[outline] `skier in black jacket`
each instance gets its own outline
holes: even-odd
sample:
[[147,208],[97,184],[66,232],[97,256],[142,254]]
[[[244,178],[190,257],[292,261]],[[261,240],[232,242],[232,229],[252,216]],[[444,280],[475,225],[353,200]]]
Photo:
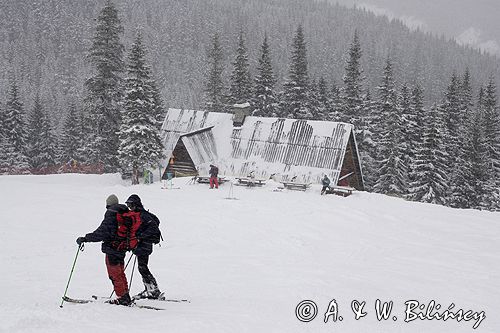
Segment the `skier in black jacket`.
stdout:
[[128,285],[124,270],[124,261],[126,250],[118,250],[115,244],[120,241],[117,235],[117,229],[118,225],[117,218],[118,213],[122,214],[129,211],[126,205],[120,204],[116,195],[112,194],[106,200],[106,212],[100,226],[93,232],[77,238],[76,242],[79,245],[85,242],[102,242],[101,251],[106,254],[106,264],[108,275],[113,285],[117,298],[109,301],[109,303],[123,305],[130,305],[132,302],[129,293]]
[[153,244],[156,244],[160,242],[161,234],[159,227],[160,220],[153,214],[144,209],[140,198],[137,194],[133,194],[127,199],[126,203],[130,210],[136,212],[140,212],[141,224],[136,233],[136,236],[139,242],[136,249],[132,251],[137,257],[138,265],[138,269],[141,275],[145,287],[144,291],[133,297],[137,299],[142,298],[158,299],[163,297],[163,293],[160,292],[157,282],[148,267],[149,256],[150,256],[153,250]]

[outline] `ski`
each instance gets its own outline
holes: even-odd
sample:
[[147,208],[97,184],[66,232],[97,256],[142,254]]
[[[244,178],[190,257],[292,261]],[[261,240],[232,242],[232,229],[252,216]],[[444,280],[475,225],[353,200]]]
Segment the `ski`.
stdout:
[[[91,299],[77,299],[71,298],[67,296],[64,296],[63,299],[66,302],[78,304],[99,303],[97,299],[94,295]],[[141,305],[134,303],[132,303],[129,307],[145,309],[148,309],[160,311],[161,310],[165,310],[165,309],[152,306],[145,305]],[[106,302],[101,302],[104,303]]]
[[[145,300],[160,301],[166,302],[185,303],[191,303],[190,300],[186,299],[166,299],[162,292],[159,298],[155,299],[141,297],[137,295],[135,295],[131,297],[133,301]],[[105,300],[109,299],[108,297],[92,295],[92,299],[95,300]]]
[[185,303],[189,303],[191,302],[187,299],[171,299],[165,298],[164,294],[162,293],[159,298],[153,298],[141,297],[138,295],[131,296],[133,300],[148,300],[159,301],[168,302]]

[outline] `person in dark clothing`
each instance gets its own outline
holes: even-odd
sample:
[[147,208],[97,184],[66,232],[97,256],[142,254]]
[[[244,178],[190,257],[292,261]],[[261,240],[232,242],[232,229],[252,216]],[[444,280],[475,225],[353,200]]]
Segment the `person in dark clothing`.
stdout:
[[158,244],[161,238],[161,233],[159,229],[159,220],[155,215],[144,209],[143,205],[139,196],[133,193],[126,201],[126,203],[130,210],[134,212],[140,212],[141,224],[136,233],[136,236],[139,242],[133,253],[137,256],[138,268],[140,274],[141,274],[145,289],[144,291],[133,297],[136,298],[143,298],[158,299],[163,297],[163,293],[160,292],[157,282],[153,275],[148,268],[149,257],[153,250],[153,244]]
[[210,177],[210,188],[211,190],[214,186],[215,183],[215,187],[217,190],[219,185],[218,182],[218,171],[219,173],[218,167],[215,166],[211,164],[210,167],[209,173]]
[[330,184],[330,179],[326,176],[328,175],[324,175],[324,178],[322,180],[322,184],[323,186],[321,191],[321,195],[325,194],[327,190],[328,189]]
[[94,232],[89,233],[82,237],[78,237],[76,241],[79,246],[85,242],[102,242],[101,248],[102,252],[106,254],[105,258],[106,266],[109,278],[112,282],[117,298],[109,301],[109,303],[121,305],[130,305],[132,302],[129,293],[128,285],[124,269],[124,261],[126,250],[119,250],[115,244],[119,241],[117,237],[117,229],[118,227],[117,214],[125,213],[129,211],[126,205],[120,204],[116,195],[112,194],[106,200],[106,212],[100,226]]

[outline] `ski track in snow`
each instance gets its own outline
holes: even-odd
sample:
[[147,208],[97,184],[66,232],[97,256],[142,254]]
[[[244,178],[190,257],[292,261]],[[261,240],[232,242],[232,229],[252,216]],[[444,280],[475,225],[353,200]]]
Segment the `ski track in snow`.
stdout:
[[[445,207],[411,202],[375,194],[356,193],[347,198],[319,195],[319,184],[306,192],[272,192],[278,184],[270,182],[263,188],[233,187],[234,196],[240,200],[228,200],[229,184],[222,185],[219,190],[209,190],[206,184],[187,185],[189,178],[173,179],[178,189],[161,189],[161,184],[130,186],[117,175],[53,175],[49,176],[0,176],[0,197],[3,204],[0,259],[2,295],[0,306],[0,332],[160,332],[472,332],[473,321],[422,321],[404,322],[405,301],[414,299],[426,304],[433,299],[445,309],[453,302],[456,309],[485,311],[486,317],[476,332],[500,332],[500,322],[497,314],[500,310],[500,274],[498,238],[500,234],[500,213],[450,209]],[[164,240],[161,247],[155,246],[149,267],[168,298],[188,298],[192,303],[159,302],[144,300],[139,303],[162,307],[167,311],[156,311],[99,304],[64,304],[64,309],[59,307],[77,248],[75,239],[97,228],[103,218],[105,197],[114,192],[122,203],[131,193],[138,193],[146,207],[160,218]],[[68,293],[72,298],[88,298],[92,295],[108,296],[112,292],[99,243],[86,243],[84,252],[80,253]],[[309,323],[300,322],[295,316],[295,306],[308,298],[318,304],[318,317]],[[394,313],[399,320],[377,321],[374,309],[375,299],[394,302]],[[343,321],[323,323],[324,315],[332,298],[337,301]],[[351,300],[366,301],[366,317],[356,321],[351,308]],[[143,288],[136,269],[130,293],[140,292]],[[130,266],[126,274],[130,280]]]

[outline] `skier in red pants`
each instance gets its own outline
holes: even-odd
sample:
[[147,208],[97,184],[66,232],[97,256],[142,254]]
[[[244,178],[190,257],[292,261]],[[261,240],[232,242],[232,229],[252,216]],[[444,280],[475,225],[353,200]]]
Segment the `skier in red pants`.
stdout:
[[113,285],[117,298],[109,301],[110,304],[125,305],[129,306],[132,302],[129,292],[128,285],[124,270],[124,261],[126,249],[118,249],[119,240],[117,234],[118,223],[117,214],[121,214],[129,212],[128,206],[120,204],[116,195],[112,194],[106,200],[106,211],[102,223],[94,232],[86,234],[84,237],[78,237],[76,241],[79,245],[85,242],[98,242],[102,241],[102,252],[106,254],[105,259],[108,275]]
[[219,171],[217,167],[211,164],[210,167],[209,173],[210,177],[210,188],[211,190],[214,186],[215,183],[215,187],[217,190],[219,185],[218,182],[218,171]]

